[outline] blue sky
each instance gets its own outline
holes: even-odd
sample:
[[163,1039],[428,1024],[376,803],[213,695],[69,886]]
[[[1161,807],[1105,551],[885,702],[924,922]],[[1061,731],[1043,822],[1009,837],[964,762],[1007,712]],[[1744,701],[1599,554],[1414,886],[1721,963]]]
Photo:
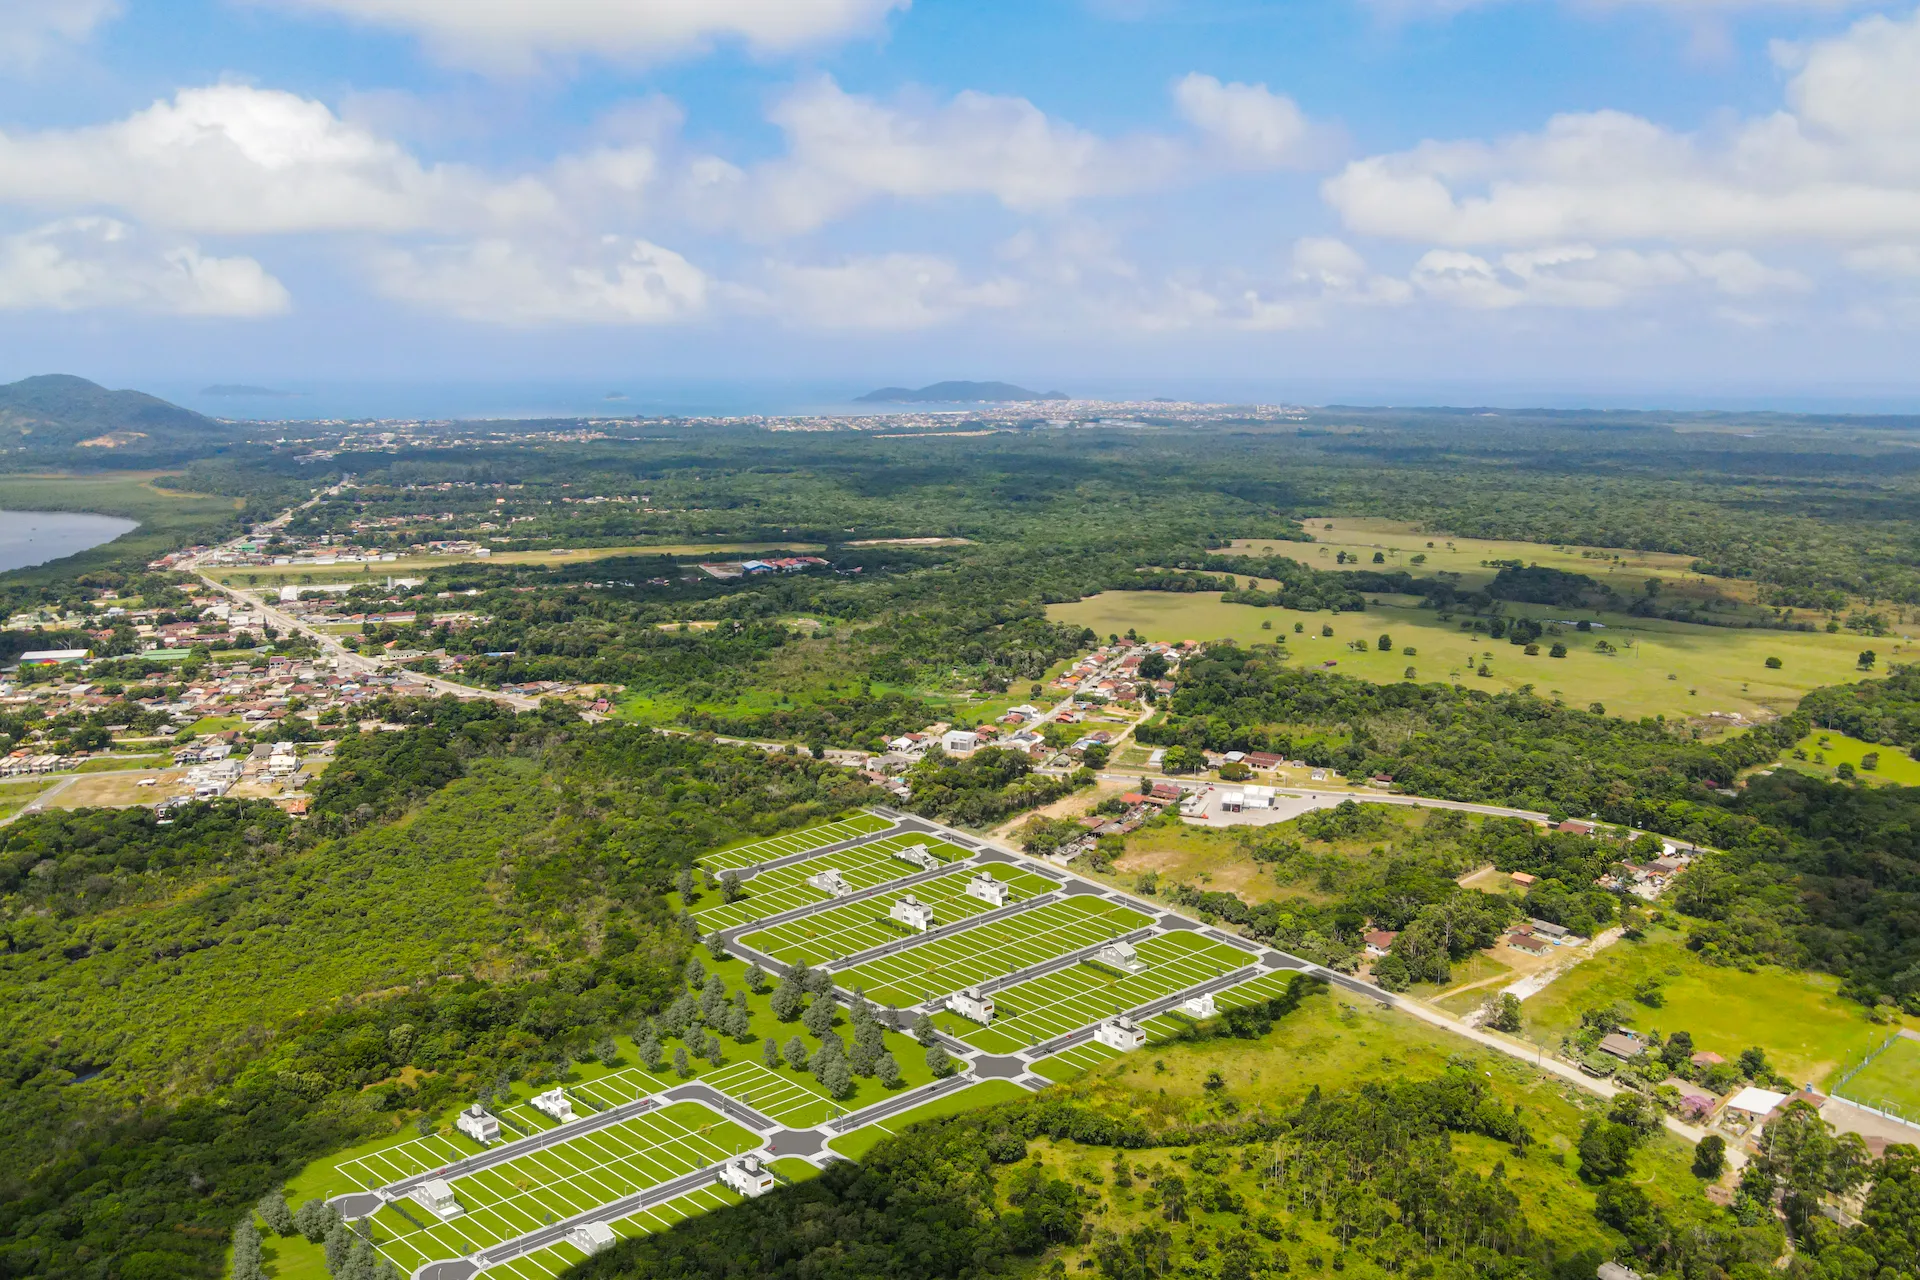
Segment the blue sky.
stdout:
[[1247,388],[1301,399],[1920,404],[1920,20],[1912,7],[1829,0],[913,0],[0,0],[0,378],[59,369],[117,382],[804,379],[848,382],[1003,376],[1079,388]]

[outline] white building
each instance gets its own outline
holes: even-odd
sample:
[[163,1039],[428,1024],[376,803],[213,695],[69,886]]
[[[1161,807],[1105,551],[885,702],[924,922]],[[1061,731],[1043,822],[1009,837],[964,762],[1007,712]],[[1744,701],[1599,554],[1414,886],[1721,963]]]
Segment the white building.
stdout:
[[443,1220],[459,1215],[463,1212],[449,1183],[445,1179],[435,1178],[422,1183],[411,1190],[409,1196],[427,1210]]
[[978,735],[972,731],[955,729],[944,734],[941,740],[942,750],[948,754],[964,754],[973,752],[978,746]]
[[844,878],[839,870],[829,867],[808,877],[806,883],[836,898],[848,896],[854,892],[854,888]]
[[1100,1043],[1119,1050],[1126,1051],[1138,1048],[1145,1044],[1147,1036],[1143,1028],[1123,1015],[1117,1015],[1101,1022],[1096,1029],[1095,1039]]
[[1202,993],[1182,1002],[1181,1010],[1195,1019],[1213,1017],[1217,1011],[1213,993]]
[[482,1144],[490,1144],[500,1139],[500,1126],[498,1120],[484,1109],[479,1103],[474,1103],[456,1117],[456,1128]]
[[1223,813],[1241,813],[1245,807],[1245,797],[1242,791],[1222,791],[1220,799],[1220,808]]
[[592,1255],[617,1243],[618,1237],[608,1224],[601,1222],[589,1222],[577,1226],[567,1234],[567,1242],[588,1255]]
[[1775,1091],[1746,1086],[1727,1101],[1725,1109],[1727,1113],[1735,1113],[1734,1117],[1749,1123],[1763,1121],[1787,1100],[1788,1095]]
[[964,892],[997,907],[1006,905],[1010,890],[1008,885],[998,880],[983,870],[975,873],[964,887]]
[[1100,948],[1094,957],[1096,962],[1130,973],[1137,973],[1145,970],[1148,966],[1139,959],[1133,945],[1123,940],[1117,940]]
[[749,1153],[729,1161],[721,1170],[720,1181],[743,1196],[755,1198],[773,1189],[776,1181],[773,1174],[763,1166],[757,1153]]
[[918,843],[893,850],[890,857],[929,870],[937,870],[943,864],[932,854],[926,843]]
[[995,1011],[993,998],[977,987],[969,987],[949,997],[947,1003],[950,1010],[959,1015],[982,1024],[991,1024]]
[[931,907],[918,901],[913,895],[908,894],[895,901],[890,910],[890,917],[915,932],[925,932],[934,925],[934,913]]
[[536,1095],[529,1101],[533,1107],[557,1121],[564,1123],[576,1119],[570,1100],[565,1096],[562,1088],[557,1087],[545,1093]]

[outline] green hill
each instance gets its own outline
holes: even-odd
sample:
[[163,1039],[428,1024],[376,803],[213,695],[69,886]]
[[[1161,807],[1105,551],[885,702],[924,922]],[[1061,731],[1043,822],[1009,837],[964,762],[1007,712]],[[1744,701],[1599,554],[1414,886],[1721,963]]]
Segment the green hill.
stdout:
[[31,377],[0,386],[0,448],[13,456],[8,461],[60,462],[72,465],[123,465],[131,457],[146,459],[205,453],[234,439],[234,431],[219,422],[152,396],[132,390],[110,390],[81,377],[55,374]]

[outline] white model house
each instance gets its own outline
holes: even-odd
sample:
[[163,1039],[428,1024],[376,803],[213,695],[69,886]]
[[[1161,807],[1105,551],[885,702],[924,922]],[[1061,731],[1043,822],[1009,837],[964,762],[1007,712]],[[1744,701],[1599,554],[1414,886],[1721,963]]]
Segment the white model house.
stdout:
[[449,1183],[445,1179],[434,1178],[420,1184],[409,1192],[410,1197],[437,1217],[444,1220],[458,1215],[463,1212]]
[[1135,948],[1131,943],[1121,940],[1117,940],[1099,948],[1094,957],[1096,962],[1130,973],[1137,973],[1145,970],[1148,966],[1138,958]]
[[617,1243],[618,1237],[608,1224],[601,1222],[589,1222],[577,1226],[567,1234],[567,1242],[590,1256]]
[[964,887],[965,893],[987,902],[997,907],[1006,905],[1009,894],[1009,886],[983,870],[975,873]]
[[934,913],[932,907],[918,901],[912,894],[906,894],[893,903],[889,913],[891,918],[916,932],[925,932],[934,925]]
[[844,878],[839,870],[834,868],[826,868],[807,878],[807,884],[836,898],[848,896],[854,892],[854,888]]
[[478,1102],[460,1112],[456,1119],[456,1128],[482,1144],[490,1144],[500,1139],[500,1126],[498,1120],[484,1109]]
[[576,1119],[571,1103],[559,1086],[545,1093],[536,1095],[530,1100],[530,1104],[537,1110],[560,1122],[567,1122]]
[[1180,1007],[1183,1012],[1196,1019],[1211,1017],[1215,1015],[1217,1011],[1213,993],[1202,993],[1184,1001]]
[[948,1008],[954,1013],[984,1025],[992,1022],[995,1012],[993,998],[978,987],[969,987],[948,997]]
[[773,1174],[762,1165],[760,1158],[757,1153],[749,1153],[729,1161],[722,1169],[719,1177],[721,1182],[742,1195],[751,1198],[757,1197],[773,1189],[776,1181]]
[[977,734],[968,730],[953,729],[942,736],[941,745],[944,752],[948,754],[967,754],[977,749],[979,742]]
[[930,870],[938,869],[942,864],[932,853],[926,843],[918,843],[893,850],[890,857]]
[[1147,1036],[1143,1028],[1123,1015],[1117,1015],[1101,1022],[1096,1029],[1095,1038],[1099,1043],[1124,1051],[1135,1049],[1145,1044]]

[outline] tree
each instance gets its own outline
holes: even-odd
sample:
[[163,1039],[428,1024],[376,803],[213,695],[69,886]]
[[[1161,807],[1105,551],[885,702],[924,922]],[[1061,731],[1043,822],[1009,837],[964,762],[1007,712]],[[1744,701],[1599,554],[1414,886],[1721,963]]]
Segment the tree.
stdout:
[[683,1044],[676,1047],[673,1056],[673,1067],[676,1074],[683,1079],[688,1078],[693,1074],[693,1070],[686,1046]]
[[262,1280],[263,1274],[261,1264],[261,1238],[252,1214],[248,1213],[236,1228],[233,1234],[231,1280]]
[[705,941],[708,952],[716,961],[728,959],[730,953],[722,936],[717,931],[708,934]]
[[789,1039],[784,1047],[784,1055],[789,1066],[796,1071],[802,1071],[808,1068],[810,1056],[804,1041],[796,1034]]
[[778,1044],[772,1037],[764,1039],[762,1056],[763,1064],[770,1070],[776,1070],[781,1064],[781,1058]]
[[1490,997],[1483,1005],[1484,1012],[1483,1023],[1489,1028],[1508,1033],[1517,1033],[1522,1027],[1522,1012],[1520,999],[1510,993],[1502,993]]
[[816,1062],[814,1070],[821,1084],[834,1099],[843,1099],[853,1092],[854,1076],[846,1057],[842,1054],[818,1055],[826,1060]]
[[325,1264],[330,1276],[340,1277],[348,1264],[354,1238],[344,1222],[336,1214],[333,1222],[328,1228],[322,1243],[325,1255]]
[[648,1070],[658,1072],[665,1064],[664,1049],[650,1026],[636,1045],[639,1057]]
[[1776,656],[1770,656],[1765,659],[1765,667],[1768,669],[1777,670],[1782,668],[1783,664],[1782,659]]
[[1567,647],[1564,643],[1556,642],[1550,646],[1549,655],[1552,658],[1564,658],[1569,655]]
[[912,1026],[912,1034],[916,1041],[923,1046],[934,1046],[937,1041],[937,1034],[930,1017],[924,1012],[919,1012],[914,1019]]
[[[706,979],[706,969],[697,956],[689,960],[686,969],[685,975],[687,987],[696,988],[702,987]],[[685,873],[690,876],[691,872]]]
[[1639,1133],[1628,1125],[1595,1117],[1588,1120],[1583,1127],[1576,1149],[1580,1158],[1580,1176],[1590,1182],[1601,1182],[1624,1175],[1628,1170],[1631,1157],[1639,1141]]
[[1860,652],[1857,659],[1857,665],[1860,670],[1871,670],[1877,662],[1877,655],[1874,650],[1868,649]]
[[818,1038],[824,1039],[830,1032],[836,1019],[837,1009],[830,997],[820,995],[814,997],[801,1018],[802,1023],[811,1034]]
[[749,1043],[755,1036],[750,1014],[743,1008],[736,1005],[727,1013],[727,1033],[742,1043]]
[[768,982],[768,976],[757,960],[750,964],[745,976],[745,980],[748,990],[755,994],[760,994],[766,990]]
[[1390,634],[1382,634],[1378,638],[1377,643],[1377,647],[1380,652],[1388,653],[1392,652],[1394,646]]
[[317,1197],[304,1202],[294,1214],[295,1229],[310,1243],[319,1244],[324,1240],[330,1228],[338,1219],[337,1213]]
[[1709,1134],[1697,1144],[1692,1166],[1695,1175],[1706,1180],[1717,1180],[1724,1171],[1726,1164],[1726,1144],[1724,1138],[1716,1134]]
[[889,1052],[882,1052],[874,1061],[874,1076],[883,1087],[890,1089],[897,1087],[902,1081],[902,1075],[897,1062]]
[[675,877],[675,887],[683,907],[689,907],[697,900],[698,894],[696,879],[692,868],[684,868]]
[[804,992],[799,982],[790,976],[782,981],[774,990],[770,1003],[773,1014],[780,1022],[791,1022],[800,1016],[804,1001]]
[[290,1236],[296,1233],[294,1217],[286,1202],[283,1194],[278,1188],[262,1196],[256,1207],[256,1212],[269,1229],[279,1236]]
[[936,1043],[927,1049],[925,1055],[926,1064],[935,1078],[944,1078],[952,1073],[955,1068],[949,1055],[943,1047]]
[[1738,1065],[1745,1076],[1750,1079],[1762,1079],[1771,1076],[1771,1070],[1764,1048],[1757,1046],[1751,1046],[1742,1051],[1737,1059]]

